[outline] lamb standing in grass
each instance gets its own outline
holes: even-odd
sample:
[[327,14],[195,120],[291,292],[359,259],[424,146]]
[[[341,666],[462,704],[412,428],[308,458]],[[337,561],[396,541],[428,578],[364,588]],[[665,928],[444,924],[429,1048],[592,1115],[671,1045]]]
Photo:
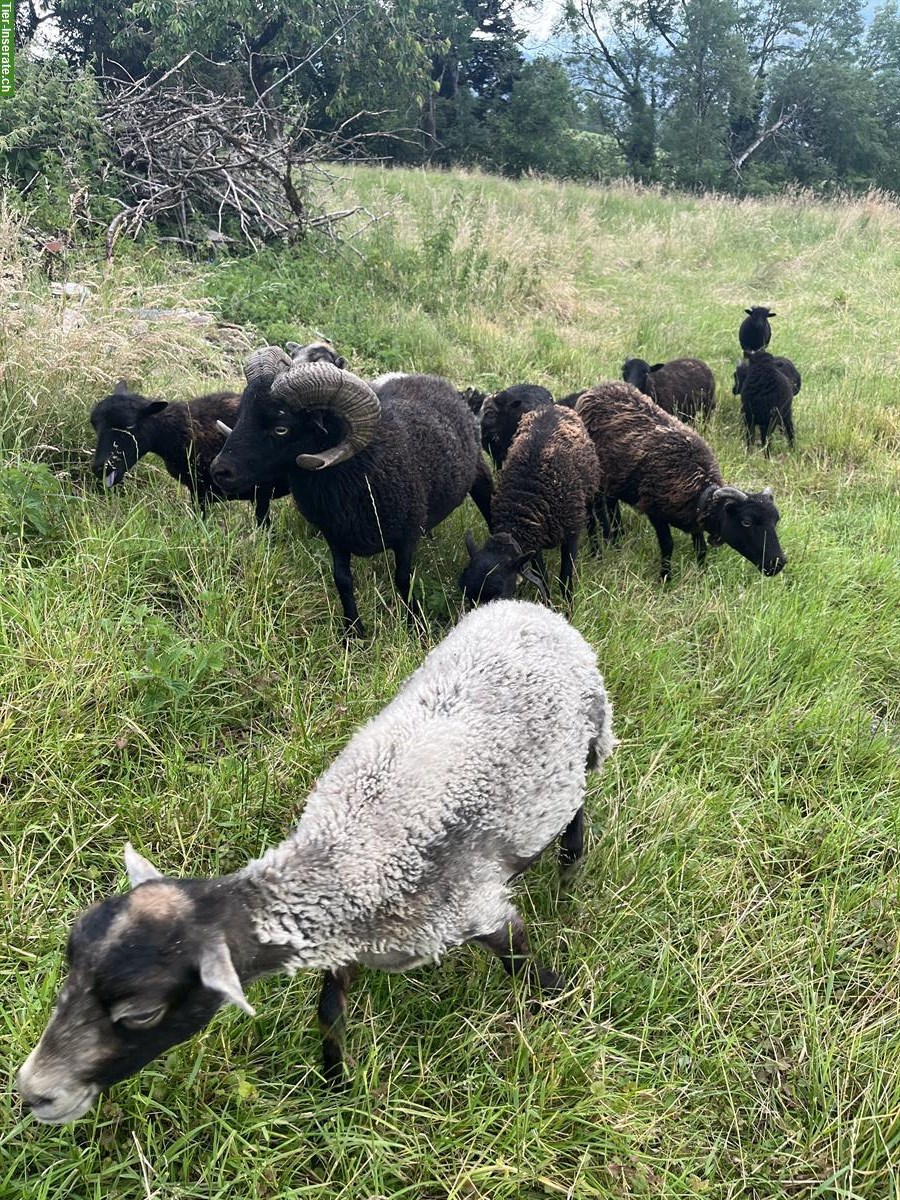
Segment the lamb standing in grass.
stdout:
[[755,306],[745,310],[746,316],[739,327],[739,339],[741,347],[745,355],[749,355],[768,346],[772,333],[769,319],[778,314],[764,306]]
[[234,392],[221,392],[205,395],[183,403],[148,398],[130,391],[124,381],[119,381],[113,392],[94,406],[90,419],[98,437],[91,467],[95,474],[102,477],[107,488],[119,486],[126,474],[145,454],[153,453],[161,458],[169,474],[187,487],[205,516],[210,501],[226,499],[254,500],[258,525],[268,522],[271,499],[285,495],[289,489],[287,481],[275,481],[258,488],[248,487],[235,494],[227,494],[211,479],[210,466],[227,439],[223,430],[235,423],[240,397]]
[[547,600],[549,595],[542,551],[560,547],[560,584],[567,603],[571,599],[573,571],[580,537],[601,481],[597,454],[580,418],[570,409],[553,405],[523,415],[501,471],[492,506],[491,536],[480,551],[469,533],[466,540],[471,560],[460,578],[460,587],[468,600],[485,602],[514,595],[519,574],[531,563],[537,568],[539,584]]
[[[791,383],[793,395],[798,395],[801,389],[802,380],[800,372],[790,359],[780,356],[772,356],[772,361],[774,365]],[[740,395],[750,367],[750,359],[744,358],[736,364],[732,394]]]
[[613,751],[611,711],[593,649],[562,617],[539,605],[507,600],[473,611],[436,647],[383,711],[361,728],[315,785],[296,830],[280,845],[232,875],[211,879],[167,879],[127,846],[126,863],[133,891],[104,900],[77,919],[68,942],[70,970],[47,1029],[18,1075],[18,1091],[38,1121],[63,1124],[85,1114],[102,1091],[202,1029],[222,1005],[230,1002],[253,1014],[243,988],[261,975],[306,968],[325,971],[319,1006],[325,1077],[340,1079],[346,992],[358,965],[398,972],[438,959],[451,948],[475,940],[495,953],[510,976],[525,973],[546,993],[561,988],[561,978],[532,959],[523,923],[510,898],[510,882],[560,836],[560,867],[570,869],[582,856],[585,775]]
[[764,351],[758,351],[750,357],[741,390],[742,413],[745,425],[747,449],[751,449],[755,436],[755,428],[759,429],[761,442],[765,455],[769,455],[769,435],[776,425],[781,425],[790,447],[794,447],[794,429],[792,409],[794,389],[791,381],[785,373],[778,368],[772,355]]
[[779,515],[769,489],[752,495],[725,484],[716,458],[706,441],[693,429],[664,411],[631,385],[611,381],[591,389],[582,396],[576,407],[597,450],[601,475],[601,490],[597,506],[606,537],[614,539],[619,533],[619,502],[628,503],[647,516],[656,532],[660,548],[662,579],[670,577],[673,544],[670,525],[691,534],[699,563],[706,559],[706,534],[712,545],[729,544],[768,576],[781,572],[787,561],[775,533]]

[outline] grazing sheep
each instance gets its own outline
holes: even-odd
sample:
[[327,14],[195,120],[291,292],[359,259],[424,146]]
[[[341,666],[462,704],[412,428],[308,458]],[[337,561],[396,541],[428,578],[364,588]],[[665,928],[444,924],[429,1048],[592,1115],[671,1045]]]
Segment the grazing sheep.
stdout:
[[711,370],[707,364],[697,358],[681,358],[651,366],[645,360],[630,358],[622,366],[622,379],[655,401],[665,411],[685,421],[692,421],[698,412],[707,417],[715,408],[715,380]]
[[573,571],[581,533],[601,480],[596,452],[580,419],[571,410],[554,406],[524,414],[503,466],[492,502],[491,536],[480,551],[470,533],[465,539],[471,560],[459,579],[466,600],[485,602],[514,596],[518,575],[531,563],[538,569],[538,585],[549,602],[542,551],[560,546],[560,583],[567,602],[571,599]]
[[476,423],[455,388],[441,378],[425,375],[387,375],[370,384],[328,362],[295,365],[278,347],[266,347],[253,353],[244,370],[248,381],[233,431],[212,465],[212,478],[224,492],[237,492],[287,477],[298,510],[324,535],[332,555],[334,581],[342,604],[346,633],[364,632],[355,601],[350,556],[373,556],[389,549],[394,553],[396,591],[408,607],[412,557],[422,534],[437,525],[471,494],[489,524],[492,480],[478,445]]
[[553,397],[548,390],[537,385],[520,384],[501,390],[485,399],[480,416],[482,443],[498,469],[502,467],[506,455],[514,438],[519,421],[524,413],[553,405]]
[[662,578],[667,579],[671,573],[672,525],[691,534],[699,564],[706,556],[705,533],[711,545],[727,543],[769,576],[781,572],[787,560],[774,529],[780,517],[767,487],[762,493],[748,494],[725,484],[711,448],[697,432],[665,412],[631,385],[615,382],[598,385],[583,396],[576,407],[596,447],[601,471],[599,514],[607,538],[618,536],[620,500],[648,516],[660,545]]
[[756,426],[760,431],[761,444],[767,457],[769,453],[768,437],[775,425],[780,424],[784,431],[790,447],[794,447],[794,428],[792,414],[792,405],[794,390],[790,379],[778,368],[772,355],[759,350],[750,357],[741,390],[742,412],[746,429],[746,438],[748,450],[753,444]]
[[771,338],[771,327],[768,320],[778,314],[761,305],[745,309],[746,316],[739,327],[739,339],[741,347],[746,356],[768,346]]
[[[799,394],[802,382],[800,373],[791,360],[780,356],[773,356],[772,360],[777,369],[791,382],[793,395]],[[745,357],[736,364],[732,395],[740,395],[749,369],[749,360]]]
[[234,494],[226,494],[212,479],[210,467],[226,440],[223,430],[235,421],[240,397],[234,392],[220,392],[202,396],[184,403],[153,400],[129,391],[124,381],[119,381],[113,392],[95,405],[89,418],[98,438],[91,466],[95,474],[102,477],[107,488],[118,486],[127,472],[147,453],[154,453],[161,458],[169,474],[187,487],[205,516],[210,501],[228,499],[255,500],[256,521],[260,525],[268,523],[271,498],[285,495],[289,489],[286,481],[274,479],[259,487],[249,486]]
[[325,1078],[336,1083],[343,1075],[343,1032],[348,988],[359,966],[397,972],[438,960],[451,948],[474,940],[494,952],[509,976],[522,975],[548,995],[564,987],[561,977],[532,959],[523,920],[511,901],[510,883],[559,837],[560,871],[567,877],[583,856],[584,778],[613,752],[612,713],[592,648],[562,617],[539,605],[507,600],[471,612],[430,654],[384,709],[361,728],[318,780],[297,826],[284,842],[234,874],[210,879],[167,879],[127,844],[124,856],[132,891],[105,899],[80,916],[68,936],[69,973],[45,1032],[17,1075],[21,1099],[40,1122],[61,1124],[85,1115],[101,1092],[204,1028],[219,1008],[230,1003],[253,1015],[244,987],[265,974],[311,969],[325,972],[318,1008]]

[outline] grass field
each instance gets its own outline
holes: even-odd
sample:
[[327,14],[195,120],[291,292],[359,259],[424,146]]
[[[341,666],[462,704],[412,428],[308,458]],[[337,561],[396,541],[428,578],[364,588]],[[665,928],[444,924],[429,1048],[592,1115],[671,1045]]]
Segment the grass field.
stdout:
[[[836,207],[799,198],[764,204],[448,175],[358,170],[339,189],[386,216],[356,238],[358,254],[311,248],[206,268],[123,246],[119,263],[70,258],[66,274],[94,290],[65,328],[9,212],[0,212],[0,579],[0,764],[2,885],[0,1199],[307,1200],[535,1200],[554,1197],[900,1197],[900,457],[899,208],[878,197]],[[647,522],[628,512],[622,545],[581,565],[573,621],[597,649],[623,744],[589,789],[589,851],[575,902],[557,910],[551,861],[528,875],[521,900],[537,946],[572,986],[538,1017],[485,954],[468,947],[405,977],[366,974],[351,997],[352,1086],[331,1097],[319,1080],[314,977],[255,984],[256,1020],[230,1009],[206,1033],[112,1090],[91,1116],[68,1128],[40,1127],[23,1115],[11,1087],[14,1071],[41,1033],[61,976],[66,927],[83,906],[124,885],[120,851],[127,837],[172,875],[230,871],[286,833],[316,775],[424,656],[394,606],[386,561],[357,564],[359,603],[372,640],[344,650],[325,546],[282,501],[271,536],[254,537],[249,505],[219,507],[204,526],[159,466],[144,460],[117,496],[98,495],[86,481],[89,406],[121,375],[172,398],[239,380],[240,340],[217,346],[198,327],[136,325],[133,305],[203,305],[205,296],[254,341],[326,332],[359,371],[419,368],[485,387],[528,379],[560,392],[616,375],[626,353],[657,360],[689,352],[711,361],[720,383],[719,407],[707,431],[730,483],[774,489],[788,569],[769,580],[725,547],[699,572],[686,538],[677,538],[672,585],[658,585],[656,540]],[[731,380],[742,308],[773,301],[774,349],[802,369],[794,455],[777,438],[772,460],[744,452]],[[465,528],[483,528],[470,501],[419,552],[416,579],[437,641],[455,614]]]

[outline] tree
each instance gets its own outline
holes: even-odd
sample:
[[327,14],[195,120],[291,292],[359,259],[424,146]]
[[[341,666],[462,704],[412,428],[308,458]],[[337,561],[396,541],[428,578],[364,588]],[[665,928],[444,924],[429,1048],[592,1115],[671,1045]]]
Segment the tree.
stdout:
[[488,123],[488,136],[497,165],[507,174],[519,175],[528,170],[564,175],[571,173],[572,159],[572,144],[569,136],[577,119],[577,106],[568,75],[562,64],[540,57],[525,65],[506,105]]
[[656,90],[659,59],[655,45],[656,39],[643,20],[636,16],[633,6],[621,0],[568,0],[563,24],[573,35],[573,47],[567,59],[577,85],[592,99],[601,122],[614,134],[634,178],[648,182],[655,175],[656,134]]

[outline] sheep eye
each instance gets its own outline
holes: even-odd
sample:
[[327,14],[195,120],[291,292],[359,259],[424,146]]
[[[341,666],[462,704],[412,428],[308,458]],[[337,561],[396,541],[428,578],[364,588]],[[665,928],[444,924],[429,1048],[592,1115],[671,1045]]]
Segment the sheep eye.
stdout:
[[751,520],[746,519],[742,519],[741,523],[743,527],[748,528],[752,527],[753,523]]
[[286,436],[289,432],[289,428],[284,425],[278,425],[273,428],[274,435],[281,437]]
[[158,1024],[166,1011],[164,1005],[155,1009],[142,1013],[134,1013],[121,1017],[119,1023],[129,1029],[141,1029],[150,1028]]

